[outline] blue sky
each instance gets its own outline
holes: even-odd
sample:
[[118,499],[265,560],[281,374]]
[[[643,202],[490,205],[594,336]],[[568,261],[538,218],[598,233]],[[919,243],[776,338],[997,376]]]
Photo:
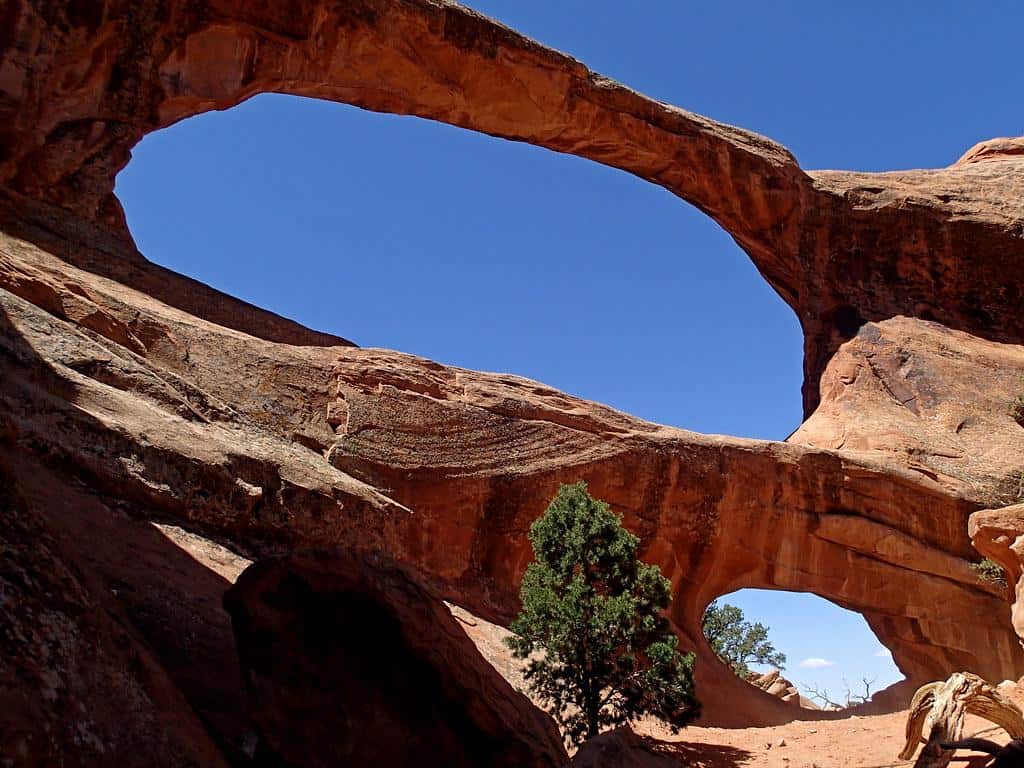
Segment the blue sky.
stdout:
[[[392,348],[475,369],[514,372],[652,420],[704,432],[783,439],[800,423],[801,337],[797,320],[718,225],[659,188],[593,163],[412,118],[378,115],[335,104],[265,94],[229,111],[199,116],[145,138],[117,182],[139,248],[153,260],[313,327],[347,336],[362,345]],[[1024,133],[1024,69],[1019,38],[1024,5],[992,1],[982,11],[959,2],[838,4],[797,2],[693,4],[653,0],[629,5],[605,0],[479,0],[474,7],[654,97],[767,135],[790,147],[805,168],[885,169],[946,166],[981,138]],[[747,592],[734,598],[752,618],[766,622],[791,661],[790,677],[841,690],[841,678],[896,677],[860,618],[837,619],[838,609],[812,597]],[[836,662],[813,670],[796,666],[809,657]]]

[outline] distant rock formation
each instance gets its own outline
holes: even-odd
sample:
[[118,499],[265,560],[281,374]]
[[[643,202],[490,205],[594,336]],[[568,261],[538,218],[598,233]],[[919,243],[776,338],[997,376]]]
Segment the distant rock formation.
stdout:
[[783,701],[806,709],[817,710],[821,708],[811,700],[802,696],[795,684],[781,676],[780,670],[774,669],[766,673],[753,673],[746,679],[750,684],[766,693]]

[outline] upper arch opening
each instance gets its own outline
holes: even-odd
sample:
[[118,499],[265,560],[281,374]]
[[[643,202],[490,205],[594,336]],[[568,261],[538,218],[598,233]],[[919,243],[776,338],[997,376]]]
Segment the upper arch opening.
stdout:
[[797,320],[735,243],[709,219],[658,188],[604,166],[432,122],[371,113],[328,102],[264,94],[227,111],[205,114],[146,137],[119,178],[117,190],[140,250],[156,262],[307,325],[370,346],[387,347],[470,368],[513,372],[655,421],[700,431],[782,439],[800,422],[800,332]]

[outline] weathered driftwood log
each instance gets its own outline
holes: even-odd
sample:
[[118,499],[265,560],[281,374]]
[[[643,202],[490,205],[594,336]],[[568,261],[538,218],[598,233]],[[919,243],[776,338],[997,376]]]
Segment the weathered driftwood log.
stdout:
[[914,754],[920,741],[926,743],[913,768],[945,768],[952,759],[957,743],[962,739],[964,722],[968,714],[977,715],[1001,727],[1014,739],[1024,739],[1024,716],[1019,708],[981,678],[970,673],[954,673],[946,682],[935,682],[922,686],[913,696],[906,726],[906,742],[899,759],[909,760]]

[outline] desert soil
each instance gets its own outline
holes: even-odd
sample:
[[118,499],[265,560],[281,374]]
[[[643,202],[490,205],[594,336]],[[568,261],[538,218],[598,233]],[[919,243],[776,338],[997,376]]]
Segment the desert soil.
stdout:
[[[906,711],[886,715],[855,717],[833,721],[795,721],[786,725],[764,728],[726,729],[690,726],[674,736],[657,724],[645,723],[636,730],[664,742],[667,751],[680,755],[680,764],[700,768],[812,768],[893,768],[913,765],[913,761],[900,761],[897,756],[903,746]],[[965,735],[980,736],[1004,744],[1008,737],[986,721],[968,717]],[[951,766],[977,766],[982,764],[977,753],[960,752]]]

